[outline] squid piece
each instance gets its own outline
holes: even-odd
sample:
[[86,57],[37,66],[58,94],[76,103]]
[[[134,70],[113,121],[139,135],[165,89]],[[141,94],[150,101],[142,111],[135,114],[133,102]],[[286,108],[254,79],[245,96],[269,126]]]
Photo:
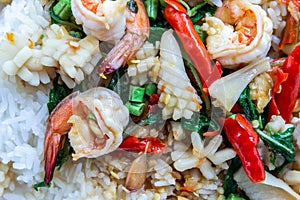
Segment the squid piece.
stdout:
[[278,178],[267,172],[266,171],[266,176],[265,180],[259,183],[255,184],[250,181],[246,175],[243,169],[241,167],[234,175],[234,179],[237,183],[240,188],[244,191],[250,199],[262,200],[263,199],[275,199],[294,200],[298,200],[300,199],[300,195],[296,193],[293,189],[282,180]]
[[124,129],[127,125],[129,120],[129,112],[118,95],[113,91],[103,87],[98,87],[86,91],[82,93],[76,92],[68,96],[62,101],[57,106],[52,112],[49,118],[44,143],[45,176],[44,181],[47,186],[52,178],[58,152],[62,149],[63,141],[67,133],[70,140],[70,143],[75,152],[72,156],[74,160],[84,157],[93,158],[101,156],[111,152],[117,149],[123,140],[122,134]]
[[160,95],[159,104],[162,108],[162,116],[164,120],[171,118],[177,120],[183,117],[189,120],[194,112],[198,112],[201,108],[202,101],[198,95],[195,89],[192,85],[186,73],[180,49],[175,37],[173,36],[173,32],[170,28],[170,30],[164,32],[161,38],[160,53],[160,69],[158,77],[158,88]]

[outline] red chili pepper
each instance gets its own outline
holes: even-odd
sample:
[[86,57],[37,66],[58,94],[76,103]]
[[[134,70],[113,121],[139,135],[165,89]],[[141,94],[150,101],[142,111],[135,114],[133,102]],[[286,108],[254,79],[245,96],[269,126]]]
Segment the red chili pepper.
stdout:
[[277,66],[278,67],[274,67],[269,71],[268,72],[271,76],[273,80],[274,84],[274,85],[271,92],[271,98],[269,106],[268,118],[268,122],[271,119],[272,115],[280,115],[280,113],[277,106],[275,101],[275,97],[274,97],[277,91],[278,92],[280,89],[280,87],[283,82],[287,80],[288,74],[283,72],[282,69]]
[[195,190],[194,189],[187,186],[182,186],[181,188],[180,186],[180,191],[183,191],[193,193]]
[[155,94],[150,95],[149,100],[149,105],[154,105],[158,103],[160,95],[159,97],[159,94],[153,93]]
[[299,8],[297,9],[300,9],[300,0],[280,0],[278,1],[283,4],[287,4],[288,5],[290,1],[292,1],[294,4],[295,5]]
[[297,43],[298,39],[298,32],[299,24],[299,20],[294,19],[294,18],[289,12],[286,21],[286,25],[283,34],[282,38],[279,44],[279,49],[281,49],[283,48],[285,44],[293,44]]
[[265,174],[264,165],[257,150],[256,145],[258,142],[258,135],[254,130],[249,122],[240,114],[236,114],[235,119],[231,118],[226,118],[224,121],[224,130],[230,143],[231,143],[234,149],[237,153],[242,162],[243,167],[247,175],[252,182],[257,183],[263,181],[265,178]]
[[125,138],[119,147],[119,149],[125,150],[136,151],[145,152],[147,146],[147,152],[160,153],[164,153],[167,147],[167,145],[162,142],[159,138],[151,137],[147,137],[140,139],[134,136],[129,136]]
[[214,131],[208,131],[204,133],[203,132],[203,136],[208,137],[209,136],[210,137],[215,136],[219,134],[220,134],[221,130],[218,130]]
[[183,45],[183,46],[187,53],[190,57],[194,64],[198,74],[205,88],[209,87],[214,81],[221,77],[222,71],[220,65],[216,65],[213,69],[212,67],[211,60],[205,46],[202,41],[200,37],[195,29],[193,24],[187,13],[186,9],[176,0],[164,0],[168,4],[164,10],[164,17],[168,22],[174,29]]
[[236,117],[235,118],[237,122],[240,126],[242,128],[246,131],[247,131],[250,136],[249,138],[255,145],[259,142],[259,138],[258,134],[254,131],[252,126],[249,122],[244,116],[240,114],[236,114]]
[[238,102],[237,103],[236,102],[230,111],[232,113],[242,113],[243,111],[243,109]]
[[[280,114],[287,124],[289,123],[297,98],[300,85],[300,45],[295,47],[293,51],[289,54],[282,66],[280,66],[281,72],[277,69],[277,78],[280,79],[284,78],[284,73],[288,74],[286,79],[281,85],[281,89],[279,93],[273,93],[270,106],[269,112],[269,116],[276,115]],[[275,82],[275,86],[278,87],[278,83]]]

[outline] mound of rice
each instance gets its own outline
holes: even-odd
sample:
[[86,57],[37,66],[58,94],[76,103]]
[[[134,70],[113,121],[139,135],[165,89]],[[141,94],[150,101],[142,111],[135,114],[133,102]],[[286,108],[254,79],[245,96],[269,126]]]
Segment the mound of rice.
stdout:
[[[176,181],[179,180],[183,181],[185,185],[195,188],[195,194],[201,196],[205,199],[216,199],[222,196],[222,182],[213,176],[209,181],[202,175],[199,169],[190,167],[184,172],[185,178],[177,172],[166,161],[171,158],[159,158],[155,155],[149,155],[149,168],[148,179],[151,184],[151,188],[145,188],[133,193],[127,193],[123,187],[128,165],[132,162],[131,155],[127,155],[123,157],[113,155],[109,155],[94,159],[82,159],[76,162],[70,160],[62,167],[60,171],[56,171],[50,188],[42,188],[37,191],[33,190],[33,184],[43,181],[43,144],[45,128],[45,124],[48,114],[46,104],[48,100],[47,93],[49,88],[47,86],[38,88],[38,92],[35,88],[28,86],[25,87],[18,83],[7,80],[0,80],[0,118],[1,122],[0,127],[1,132],[0,137],[0,197],[7,200],[24,199],[138,199],[165,199],[170,195],[174,195],[175,187],[180,187]],[[174,151],[181,144],[178,140],[174,145],[174,149],[168,149],[178,155],[183,153]],[[217,174],[223,169],[229,167],[224,163],[212,173]],[[208,169],[203,165],[201,165],[201,170],[211,170],[211,165]],[[176,162],[182,163],[180,155]],[[188,147],[184,147],[188,152],[192,154]],[[198,159],[196,155],[191,155],[194,159]],[[186,154],[183,159],[189,159]],[[169,143],[172,143],[174,139],[170,139]],[[192,172],[195,176],[190,176]]]

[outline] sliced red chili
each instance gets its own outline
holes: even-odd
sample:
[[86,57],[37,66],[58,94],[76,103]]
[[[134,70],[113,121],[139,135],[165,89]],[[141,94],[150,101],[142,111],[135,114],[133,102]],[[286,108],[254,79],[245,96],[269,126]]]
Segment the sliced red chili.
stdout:
[[[281,82],[281,88],[280,92],[275,93],[277,88],[278,88],[280,84],[275,82],[274,93],[272,90],[272,97],[269,112],[269,116],[276,115],[280,114],[287,124],[289,122],[297,99],[300,82],[300,45],[294,48],[294,49],[288,56],[285,60],[282,66],[278,67],[283,71],[277,70],[277,81]],[[286,78],[285,82],[282,80]],[[287,78],[286,76],[287,73]]]
[[222,71],[219,65],[213,68],[211,62],[211,60],[206,48],[196,30],[195,29],[193,24],[187,13],[186,9],[179,2],[175,0],[164,0],[168,4],[164,10],[164,16],[168,23],[173,27],[179,38],[185,50],[190,57],[195,66],[196,69],[199,76],[200,77],[204,87],[204,89],[208,87],[217,79],[221,77]]
[[164,153],[167,147],[167,145],[162,142],[159,138],[151,137],[147,137],[140,139],[134,136],[129,136],[125,138],[119,147],[119,149],[131,151],[134,151],[145,152],[147,147],[147,152],[160,153]]
[[285,29],[284,29],[282,38],[279,45],[279,49],[281,49],[283,48],[285,44],[293,44],[297,43],[298,39],[298,32],[299,24],[299,20],[294,19],[294,17],[289,13],[288,12]]
[[283,0],[279,0],[280,3],[285,4],[289,4],[290,1],[292,1],[294,4],[295,5],[299,8],[297,9],[300,9],[300,0]]
[[254,142],[255,146],[259,141],[259,137],[258,134],[254,131],[252,126],[249,122],[244,116],[240,114],[236,114],[236,117],[235,118],[237,122],[240,126],[241,127],[246,131],[247,131],[250,137],[248,138],[253,142]]
[[281,68],[277,67],[274,67],[269,73],[271,76],[274,82],[274,85],[271,92],[271,99],[269,104],[268,121],[271,119],[272,115],[280,115],[280,113],[278,109],[277,105],[275,101],[275,96],[276,92],[279,92],[281,84],[287,79],[288,75],[288,74],[283,72]]
[[232,145],[234,149],[237,153],[242,162],[243,167],[247,175],[252,182],[257,183],[263,181],[265,178],[265,174],[264,165],[257,150],[256,145],[258,141],[258,137],[257,134],[252,127],[249,121],[248,121],[240,114],[236,114],[235,119],[231,118],[226,118],[224,121],[224,130],[227,137],[229,141]]
[[155,94],[157,93],[150,95],[149,100],[149,105],[154,105],[158,103],[160,95],[159,97],[159,94]]

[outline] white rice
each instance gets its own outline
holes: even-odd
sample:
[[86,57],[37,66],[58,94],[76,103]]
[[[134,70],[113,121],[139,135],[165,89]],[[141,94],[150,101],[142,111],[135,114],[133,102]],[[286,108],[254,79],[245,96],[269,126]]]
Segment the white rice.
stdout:
[[270,1],[265,1],[265,2],[261,4],[262,8],[267,12],[268,17],[272,20],[273,24],[273,31],[271,47],[272,47],[270,53],[269,51],[269,55],[275,58],[280,56],[280,52],[279,47],[280,39],[286,25],[286,21],[285,20],[287,16],[287,8],[285,4],[281,4],[277,1],[272,0]]
[[[129,165],[132,161],[125,157],[121,158],[109,155],[101,157],[97,159],[82,159],[76,162],[69,160],[60,170],[55,172],[52,184],[50,188],[40,188],[38,192],[33,189],[33,184],[43,181],[43,147],[45,128],[45,123],[47,119],[48,113],[46,105],[48,99],[47,94],[49,89],[47,86],[38,88],[38,92],[35,88],[28,86],[24,87],[20,83],[7,80],[0,80],[0,106],[1,110],[0,117],[1,122],[0,127],[1,132],[0,137],[0,199],[10,200],[21,199],[113,199],[165,199],[170,195],[174,195],[176,180],[174,177],[174,170],[170,165],[173,161],[165,162],[169,159],[157,159],[156,154],[152,159],[149,154],[149,170],[148,177],[153,185],[160,188],[159,190],[152,188],[148,189],[144,188],[134,193],[128,193],[124,191],[123,185]],[[221,183],[215,184],[215,180],[203,182],[204,178],[198,169],[199,178],[197,180],[199,187],[195,192],[205,199],[215,199],[222,195],[222,191],[217,192],[217,188],[221,186]]]
[[[43,141],[45,129],[45,122],[47,118],[48,112],[46,105],[47,101],[45,93],[48,89],[42,88],[37,93],[34,88],[18,86],[14,83],[4,80],[0,80],[0,108],[1,106],[0,118],[1,122],[0,127],[1,132],[0,137],[0,160],[3,164],[10,165],[12,162],[12,167],[17,181],[21,183],[26,183],[29,187],[41,180],[42,164]],[[8,189],[14,190],[15,187],[13,181]]]

